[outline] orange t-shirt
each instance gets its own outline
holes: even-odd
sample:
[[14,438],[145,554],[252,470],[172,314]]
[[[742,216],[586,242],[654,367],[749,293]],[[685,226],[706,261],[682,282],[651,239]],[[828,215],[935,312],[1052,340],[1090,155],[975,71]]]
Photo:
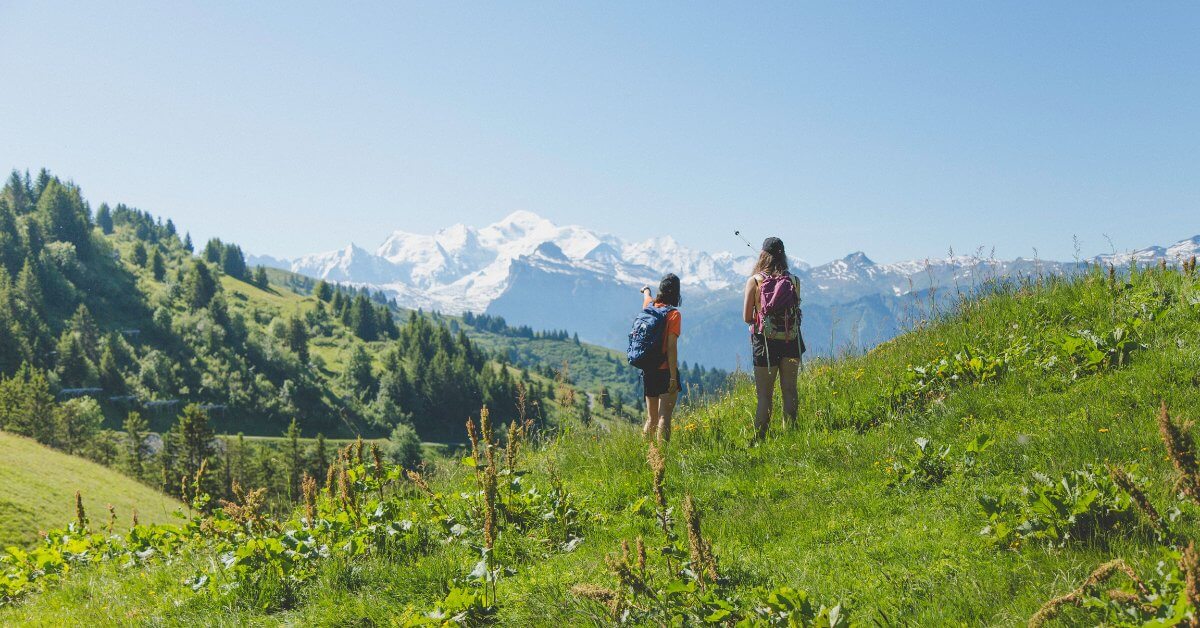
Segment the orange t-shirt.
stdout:
[[[677,337],[681,336],[681,315],[678,309],[673,309],[666,315],[666,333],[663,338],[663,346],[664,360],[658,370],[669,370],[669,364],[666,355],[666,350],[667,334],[671,334]],[[643,303],[643,308],[648,306],[654,301],[650,296],[645,296]]]

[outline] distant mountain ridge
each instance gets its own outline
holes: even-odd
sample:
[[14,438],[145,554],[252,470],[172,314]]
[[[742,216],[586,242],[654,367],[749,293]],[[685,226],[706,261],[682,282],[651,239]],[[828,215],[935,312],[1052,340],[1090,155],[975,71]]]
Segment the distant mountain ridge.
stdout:
[[[394,231],[373,253],[356,245],[290,260],[251,257],[250,261],[330,281],[370,286],[389,293],[403,306],[459,314],[466,311],[501,315],[512,323],[540,328],[576,330],[582,339],[616,348],[623,346],[631,309],[636,309],[636,287],[656,283],[665,272],[677,273],[683,281],[687,330],[682,341],[690,361],[727,368],[746,363],[745,328],[740,319],[741,288],[755,258],[728,252],[710,253],[685,247],[667,235],[635,243],[576,225],[560,226],[531,212],[519,211],[483,228],[457,224],[431,235]],[[849,347],[867,347],[893,336],[922,308],[968,290],[987,279],[1021,274],[1069,272],[1083,263],[1025,259],[999,260],[970,254],[878,264],[861,252],[816,266],[792,257],[791,264],[803,287],[806,343],[818,354]],[[1176,262],[1200,253],[1200,235],[1166,246],[1153,246],[1135,251],[1095,256],[1091,261],[1124,265],[1134,258],[1141,263]]]

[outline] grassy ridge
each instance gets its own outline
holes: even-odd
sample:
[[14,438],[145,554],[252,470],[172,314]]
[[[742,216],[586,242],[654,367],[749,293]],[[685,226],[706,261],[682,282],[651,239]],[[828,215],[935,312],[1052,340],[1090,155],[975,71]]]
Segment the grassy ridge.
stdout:
[[[1141,515],[1066,538],[993,539],[979,498],[991,495],[1019,499],[1040,473],[1055,480],[1068,472],[1107,462],[1139,466],[1147,495],[1161,512],[1176,510],[1171,535],[1195,539],[1200,509],[1174,496],[1175,472],[1164,456],[1154,417],[1161,400],[1180,418],[1200,418],[1200,285],[1174,271],[1139,272],[1127,283],[1098,272],[1071,281],[1050,279],[1004,289],[862,356],[810,366],[800,379],[800,420],[757,446],[749,445],[754,396],[748,381],[712,404],[686,410],[677,418],[676,435],[666,452],[665,492],[678,521],[684,494],[694,495],[726,583],[720,590],[729,599],[754,599],[756,588],[788,585],[805,589],[820,603],[846,603],[857,622],[922,625],[968,624],[1009,625],[1024,623],[1045,600],[1073,589],[1098,565],[1118,555],[1144,574],[1152,574],[1164,545]],[[433,609],[446,596],[448,580],[464,581],[479,555],[461,542],[438,543],[403,565],[372,558],[326,560],[295,598],[268,611],[244,593],[202,597],[177,584],[208,560],[202,549],[179,562],[130,574],[110,564],[77,574],[62,587],[0,613],[0,623],[118,622],[130,617],[162,623],[245,623],[330,625],[360,622],[384,625]],[[495,554],[515,571],[499,580],[497,620],[504,625],[609,624],[605,608],[570,592],[579,583],[616,588],[605,561],[623,541],[642,536],[653,549],[663,544],[654,516],[645,446],[633,427],[569,429],[530,454],[522,484],[545,492],[557,482],[571,492],[583,524],[582,541],[567,551],[539,535],[502,526]],[[471,523],[476,482],[469,469],[452,460],[437,466],[431,477],[451,511]],[[913,463],[917,438],[929,438],[931,451],[950,447],[937,482],[894,483]],[[419,520],[430,506],[416,490],[406,489],[403,509]],[[671,576],[651,549],[651,581],[664,584]],[[1065,617],[1071,624],[1096,624],[1101,617],[1070,608]],[[968,460],[968,450],[985,435],[992,445]]]
[[38,532],[58,527],[74,518],[74,491],[80,491],[90,518],[98,522],[107,522],[106,505],[113,505],[123,528],[128,525],[132,509],[137,508],[142,523],[167,523],[175,520],[171,513],[183,507],[181,503],[111,469],[43,446],[30,439],[0,432],[0,520],[0,547],[27,544],[35,541]]

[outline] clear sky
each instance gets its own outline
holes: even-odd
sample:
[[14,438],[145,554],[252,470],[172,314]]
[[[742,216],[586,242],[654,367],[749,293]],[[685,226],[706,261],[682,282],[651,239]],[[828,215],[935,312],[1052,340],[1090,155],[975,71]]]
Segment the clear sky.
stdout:
[[1200,3],[1079,2],[483,3],[14,2],[0,1],[0,168],[48,168],[79,183],[92,203],[121,201],[171,218],[198,237],[218,235],[256,253],[292,256],[358,243],[372,249],[394,228],[427,233],[455,222],[484,225],[520,208],[630,238],[670,233],[687,245],[713,250],[742,248],[731,232],[782,235],[792,254],[819,263],[860,249],[882,262],[994,247],[998,255],[1070,259],[1076,234],[1086,255],[1108,251],[1107,233],[1119,250],[1168,243],[1200,233]]

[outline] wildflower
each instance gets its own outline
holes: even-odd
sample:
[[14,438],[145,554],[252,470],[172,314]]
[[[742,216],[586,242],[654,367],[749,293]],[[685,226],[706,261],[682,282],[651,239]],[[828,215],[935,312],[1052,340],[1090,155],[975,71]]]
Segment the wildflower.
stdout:
[[1105,433],[1109,433],[1111,429],[1107,428],[1099,428],[1098,432],[1103,434]]

